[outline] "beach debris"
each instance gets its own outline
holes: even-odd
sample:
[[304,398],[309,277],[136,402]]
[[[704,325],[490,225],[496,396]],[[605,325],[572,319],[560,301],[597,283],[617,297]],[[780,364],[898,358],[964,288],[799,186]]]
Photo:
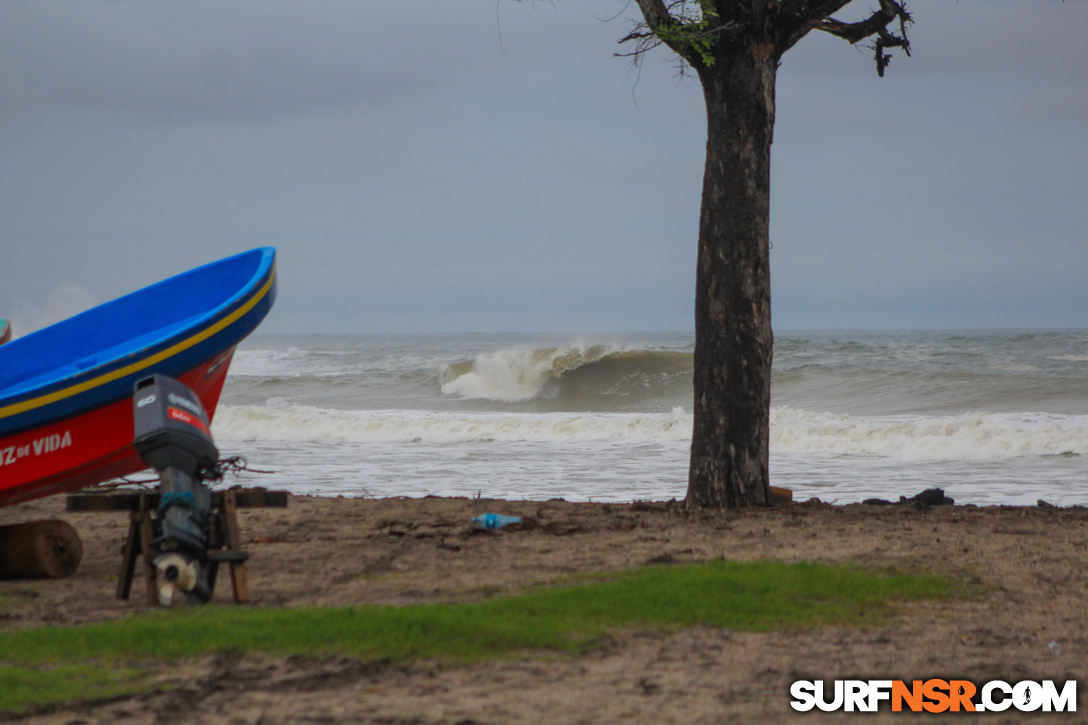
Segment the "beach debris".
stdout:
[[792,503],[793,499],[793,493],[791,489],[773,486],[770,486],[770,493],[772,502],[779,505]]
[[666,553],[656,556],[650,558],[645,561],[643,565],[653,565],[672,564],[679,563],[679,560],[670,553],[666,552]]
[[[899,498],[898,504],[914,504],[916,508],[926,508],[934,506],[949,505],[954,505],[954,499],[944,495],[944,490],[937,488],[925,490],[911,497],[901,496]],[[862,505],[885,506],[896,505],[896,503],[888,500],[876,498],[871,498],[862,501]]]
[[485,513],[475,517],[471,520],[479,527],[485,529],[497,529],[510,524],[518,524],[522,523],[521,517],[489,513]]
[[1055,641],[1051,641],[1048,645],[1048,649],[1052,655],[1056,656],[1061,655],[1062,649],[1059,643]]
[[540,527],[544,533],[555,536],[565,536],[582,533],[589,531],[587,527],[575,521],[551,521]]
[[70,576],[77,570],[83,554],[82,544],[75,530],[66,522],[59,520],[42,520],[0,527],[0,579],[22,579],[61,578]]
[[925,490],[911,497],[900,496],[900,503],[913,503],[920,507],[925,507],[945,505],[954,505],[954,499],[944,495],[944,490],[937,488]]
[[447,550],[453,552],[457,552],[461,551],[461,547],[458,545],[447,541],[446,537],[443,536],[438,538],[436,546],[438,549]]

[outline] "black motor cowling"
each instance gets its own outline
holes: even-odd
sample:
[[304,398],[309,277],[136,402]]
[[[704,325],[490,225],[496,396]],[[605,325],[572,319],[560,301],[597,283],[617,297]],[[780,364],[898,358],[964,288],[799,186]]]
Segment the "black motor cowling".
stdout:
[[208,417],[198,396],[177,380],[161,375],[153,375],[136,383],[134,393],[134,446],[145,462],[159,472],[160,480],[157,519],[162,535],[150,544],[160,555],[153,561],[164,579],[159,591],[160,602],[167,606],[180,603],[197,604],[209,601],[211,594],[207,581],[207,556],[206,552],[212,495],[204,480],[219,477],[218,460],[219,454],[210,434]]
[[177,380],[161,375],[153,375],[136,383],[134,394],[134,446],[146,463],[157,470],[176,468],[196,477],[215,477],[219,453],[212,440],[208,417],[198,396]]

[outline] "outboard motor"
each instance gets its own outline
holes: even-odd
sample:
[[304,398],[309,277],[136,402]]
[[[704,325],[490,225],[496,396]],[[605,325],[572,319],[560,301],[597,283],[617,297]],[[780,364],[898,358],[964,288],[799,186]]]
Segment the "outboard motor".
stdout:
[[207,576],[207,544],[211,499],[206,480],[221,477],[218,467],[219,453],[211,438],[208,417],[197,395],[177,380],[161,375],[153,375],[136,383],[134,393],[134,446],[145,462],[160,473],[160,494],[158,512],[161,536],[150,544],[159,554],[153,562],[163,580],[159,590],[159,600],[164,605],[206,603],[211,597]]

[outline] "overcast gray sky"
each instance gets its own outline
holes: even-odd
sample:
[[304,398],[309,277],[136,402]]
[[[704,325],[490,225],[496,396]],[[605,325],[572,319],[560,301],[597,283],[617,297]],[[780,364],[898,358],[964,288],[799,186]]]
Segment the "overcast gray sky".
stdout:
[[[0,313],[28,329],[230,253],[268,244],[279,249],[280,296],[263,332],[691,330],[697,222],[706,131],[700,90],[696,80],[676,81],[674,58],[658,50],[638,74],[613,54],[636,8],[619,1],[408,0],[331,2],[154,2],[9,0],[0,4]],[[884,79],[877,78],[869,53],[814,32],[785,56],[779,75],[772,177],[773,311],[775,328],[1087,327],[1088,321],[1088,4],[1082,0],[914,0],[913,58],[897,53]],[[856,0],[845,17],[859,17],[873,4]]]

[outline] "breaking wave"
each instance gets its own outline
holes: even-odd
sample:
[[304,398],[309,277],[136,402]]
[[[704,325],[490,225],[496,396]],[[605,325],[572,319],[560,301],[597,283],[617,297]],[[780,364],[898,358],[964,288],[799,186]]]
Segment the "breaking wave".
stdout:
[[441,392],[448,396],[511,403],[543,399],[585,403],[589,408],[608,399],[630,403],[656,397],[691,396],[692,355],[687,352],[617,348],[605,345],[566,345],[553,348],[507,348],[479,355],[474,360],[444,365],[440,375]]

